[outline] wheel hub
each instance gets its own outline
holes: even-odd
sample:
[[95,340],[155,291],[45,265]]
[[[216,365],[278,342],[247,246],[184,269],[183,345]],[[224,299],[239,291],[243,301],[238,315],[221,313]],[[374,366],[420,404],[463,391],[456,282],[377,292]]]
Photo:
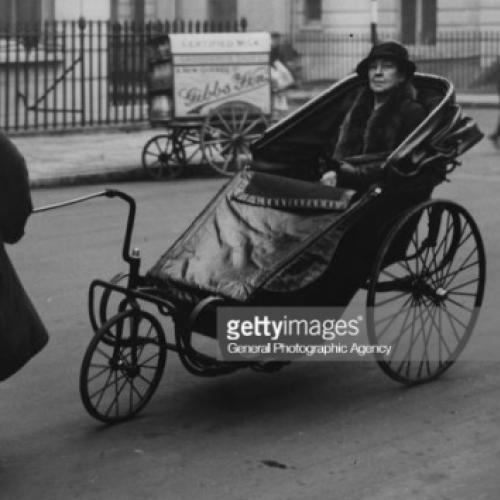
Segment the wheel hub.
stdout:
[[435,288],[430,284],[422,277],[417,277],[419,278],[414,279],[411,285],[412,294],[415,300],[420,301],[422,298],[427,297],[436,304],[443,302],[448,296],[448,292],[445,288],[441,287]]
[[169,153],[163,152],[161,153],[160,153],[158,157],[159,161],[166,164],[167,162],[168,164],[169,156],[171,155],[167,154]]
[[236,146],[238,146],[242,144],[243,142],[243,136],[239,133],[233,133],[231,137],[231,142]]
[[132,365],[128,363],[122,359],[117,360],[113,358],[109,360],[109,364],[110,368],[114,371],[120,371],[126,374],[129,378],[133,378],[137,377],[140,373],[140,367],[136,365]]
[[436,296],[440,299],[445,299],[448,295],[448,291],[445,289],[441,287],[440,287],[435,290],[435,292]]

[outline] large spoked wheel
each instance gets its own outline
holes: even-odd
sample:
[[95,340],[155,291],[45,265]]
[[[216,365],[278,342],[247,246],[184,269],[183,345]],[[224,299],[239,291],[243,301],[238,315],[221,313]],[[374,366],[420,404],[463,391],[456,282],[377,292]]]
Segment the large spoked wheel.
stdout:
[[168,131],[170,132],[155,136],[148,141],[145,145],[142,152],[142,165],[148,176],[154,179],[174,179],[180,175],[186,162],[185,153],[182,142],[178,140],[177,133]]
[[202,127],[200,134],[200,143],[204,160],[218,173],[228,176],[232,176],[244,166],[245,160],[251,157],[249,146],[264,132],[268,125],[268,120],[259,108],[243,102],[229,102],[221,105],[209,112]]
[[107,423],[115,423],[129,419],[143,408],[152,396],[157,387],[163,373],[166,361],[166,342],[163,330],[157,319],[149,313],[138,309],[130,309],[117,315],[104,324],[94,336],[88,347],[83,360],[80,373],[80,393],[85,409],[95,418]]
[[371,344],[391,346],[390,354],[377,354],[377,361],[384,372],[397,381],[410,385],[427,382],[438,377],[453,364],[469,340],[478,316],[484,292],[486,264],[483,243],[477,226],[467,211],[455,203],[444,201],[430,201],[416,207],[403,216],[388,235],[378,253],[368,288],[367,305],[367,318],[368,336]]

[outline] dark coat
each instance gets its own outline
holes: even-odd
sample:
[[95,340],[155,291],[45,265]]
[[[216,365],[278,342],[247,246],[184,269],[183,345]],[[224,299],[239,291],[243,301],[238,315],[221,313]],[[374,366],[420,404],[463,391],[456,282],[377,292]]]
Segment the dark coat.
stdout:
[[27,220],[32,211],[32,205],[28,177],[28,173],[24,158],[15,146],[4,134],[0,132],[0,241],[13,244],[18,241],[24,234],[24,228]]
[[48,334],[33,305],[25,291],[5,250],[4,246],[0,241],[0,381],[11,376],[23,366],[37,353],[44,347],[48,340]]
[[[416,101],[416,92],[412,84],[406,83],[395,89],[384,104],[373,113],[373,93],[367,88],[363,89],[358,95],[350,109],[347,113],[340,127],[338,138],[333,155],[334,159],[340,161],[353,156],[392,152],[417,126],[426,117],[426,112],[423,106]],[[370,165],[357,168],[355,173],[344,173],[341,167],[339,171],[339,184],[357,188],[363,187],[381,179],[382,173],[379,165]]]
[[23,236],[25,224],[32,210],[27,168],[23,157],[6,136],[0,133],[0,380],[4,380],[13,374],[38,352],[42,349],[48,340],[48,335],[39,317],[21,283],[4,248],[4,242],[15,243]]

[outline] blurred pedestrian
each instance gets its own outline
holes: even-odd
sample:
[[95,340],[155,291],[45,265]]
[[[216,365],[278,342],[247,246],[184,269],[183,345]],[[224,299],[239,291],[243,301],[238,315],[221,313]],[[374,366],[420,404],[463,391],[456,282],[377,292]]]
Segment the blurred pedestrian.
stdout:
[[27,168],[23,157],[14,145],[4,134],[0,132],[0,381],[9,377],[17,371],[45,346],[48,340],[48,334],[35,309],[24,289],[6,252],[4,244],[13,244],[18,242],[24,234],[25,225],[32,210]]
[[296,82],[290,70],[282,59],[281,48],[281,35],[275,32],[271,34],[271,49],[270,54],[271,76],[272,105],[273,107],[273,118],[278,120],[286,116],[288,109],[287,89],[291,87]]
[[[497,57],[493,63],[485,69],[485,71],[474,81],[473,85],[480,86],[485,85],[489,85],[494,84],[500,101],[500,57]],[[500,117],[499,115],[495,129],[493,131],[488,137],[492,142],[496,149],[500,149]]]

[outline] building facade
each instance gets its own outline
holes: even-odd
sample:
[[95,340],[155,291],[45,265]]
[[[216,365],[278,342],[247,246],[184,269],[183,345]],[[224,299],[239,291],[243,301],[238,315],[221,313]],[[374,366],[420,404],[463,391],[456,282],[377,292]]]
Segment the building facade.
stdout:
[[[381,39],[397,39],[408,47],[411,57],[416,60],[421,71],[441,73],[454,80],[464,89],[472,85],[482,71],[492,63],[500,52],[500,3],[496,0],[378,0],[378,34]],[[303,57],[304,74],[311,80],[337,79],[352,71],[356,63],[370,49],[371,0],[292,0],[291,5],[289,34],[294,44]]]

